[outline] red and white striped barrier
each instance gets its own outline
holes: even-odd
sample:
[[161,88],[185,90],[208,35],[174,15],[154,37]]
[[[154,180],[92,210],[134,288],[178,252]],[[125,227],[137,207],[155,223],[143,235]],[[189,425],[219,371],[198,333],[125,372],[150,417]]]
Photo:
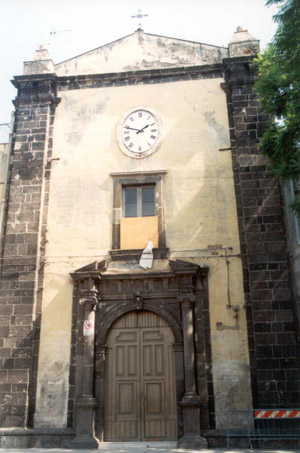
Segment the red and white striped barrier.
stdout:
[[255,410],[254,415],[255,413],[255,418],[261,419],[278,418],[300,418],[300,410]]

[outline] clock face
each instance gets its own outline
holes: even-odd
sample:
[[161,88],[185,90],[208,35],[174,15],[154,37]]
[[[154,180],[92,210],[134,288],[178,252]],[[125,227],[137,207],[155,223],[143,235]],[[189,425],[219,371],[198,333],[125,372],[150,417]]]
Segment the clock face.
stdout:
[[145,157],[149,155],[157,149],[161,142],[161,121],[156,113],[152,109],[146,108],[137,108],[129,111],[122,117],[118,124],[117,135],[118,142],[122,151],[126,154],[132,157],[139,158]]

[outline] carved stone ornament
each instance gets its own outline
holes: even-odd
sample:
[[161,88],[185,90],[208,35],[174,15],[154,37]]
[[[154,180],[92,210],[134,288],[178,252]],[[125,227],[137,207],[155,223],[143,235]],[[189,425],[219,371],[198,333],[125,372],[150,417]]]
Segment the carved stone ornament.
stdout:
[[142,311],[144,307],[144,299],[142,295],[141,295],[139,291],[136,291],[135,293],[134,291],[133,298],[136,309],[136,311]]
[[75,271],[71,276],[77,286],[78,296],[79,297],[78,302],[81,305],[90,305],[90,309],[95,309],[99,300],[98,291],[98,286],[101,279],[101,273],[107,269],[108,263],[106,260],[100,262],[96,261]]
[[96,309],[95,308],[98,302],[98,290],[96,286],[96,279],[92,278],[87,278],[82,281],[82,283],[79,288],[79,304],[83,306],[84,305],[90,305],[91,310],[92,309]]

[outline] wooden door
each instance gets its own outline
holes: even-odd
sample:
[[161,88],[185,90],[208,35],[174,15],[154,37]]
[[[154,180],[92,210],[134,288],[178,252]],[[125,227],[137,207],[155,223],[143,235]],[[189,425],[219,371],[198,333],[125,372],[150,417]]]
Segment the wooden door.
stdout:
[[150,312],[130,312],[115,322],[110,331],[107,339],[106,388],[105,421],[105,441],[172,440],[177,440],[176,417],[176,400],[173,349],[174,338],[171,329],[162,318]]

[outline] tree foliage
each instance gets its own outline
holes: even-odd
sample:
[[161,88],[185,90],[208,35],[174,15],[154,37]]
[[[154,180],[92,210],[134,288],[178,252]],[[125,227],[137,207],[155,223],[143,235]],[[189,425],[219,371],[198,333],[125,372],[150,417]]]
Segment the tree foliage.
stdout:
[[[278,4],[279,10],[274,19],[278,25],[274,39],[265,52],[256,59],[260,78],[256,85],[256,90],[260,96],[263,110],[270,115],[273,119],[262,137],[260,145],[262,152],[269,157],[271,170],[278,176],[284,179],[292,178],[299,181],[300,173],[300,0],[267,0],[266,6]],[[292,206],[295,211],[300,214],[300,199],[296,198]]]

